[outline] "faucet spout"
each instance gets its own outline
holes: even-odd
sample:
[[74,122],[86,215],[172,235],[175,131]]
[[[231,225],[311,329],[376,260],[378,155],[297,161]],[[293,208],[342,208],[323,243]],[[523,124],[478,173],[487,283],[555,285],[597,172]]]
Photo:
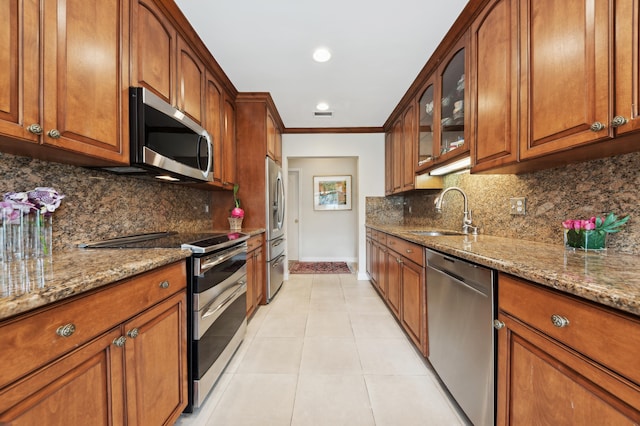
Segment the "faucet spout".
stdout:
[[461,188],[457,187],[448,187],[441,192],[436,198],[435,202],[435,206],[436,212],[440,213],[441,212],[444,195],[450,191],[456,191],[460,193],[463,197],[464,206],[463,207],[464,218],[463,219],[463,233],[468,234],[470,229],[473,234],[477,234],[477,227],[472,225],[472,218],[471,211],[468,206],[468,198],[465,192]]

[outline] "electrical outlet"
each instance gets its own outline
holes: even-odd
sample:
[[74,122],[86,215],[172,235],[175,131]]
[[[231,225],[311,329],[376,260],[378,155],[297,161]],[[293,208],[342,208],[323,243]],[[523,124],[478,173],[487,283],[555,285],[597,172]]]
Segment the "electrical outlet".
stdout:
[[510,211],[511,215],[525,215],[526,213],[526,198],[524,197],[513,197],[515,198],[510,198]]

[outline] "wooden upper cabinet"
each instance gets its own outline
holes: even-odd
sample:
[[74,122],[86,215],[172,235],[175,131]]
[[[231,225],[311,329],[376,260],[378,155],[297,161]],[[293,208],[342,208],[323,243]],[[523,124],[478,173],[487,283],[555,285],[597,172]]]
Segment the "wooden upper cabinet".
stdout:
[[612,108],[609,87],[611,80],[612,50],[610,46],[610,1],[566,1],[560,9],[553,0],[520,0],[520,64],[522,71],[520,93],[520,105],[522,109],[520,125],[520,159],[526,159],[568,149],[595,141],[609,138],[613,135],[609,123],[609,112]]
[[517,0],[495,0],[488,5],[471,26],[471,77],[473,82],[471,98],[474,106],[471,110],[471,131],[473,167],[471,171],[480,171],[516,162],[518,151],[517,135],[518,125],[518,86],[519,82],[518,65]]
[[402,191],[403,183],[403,163],[404,159],[403,148],[403,127],[402,116],[394,122],[392,129],[392,148],[393,154],[391,158],[392,162],[392,192],[397,193]]
[[435,96],[435,79],[432,75],[427,81],[418,101],[418,126],[419,124],[416,163],[416,171],[423,170],[429,167],[434,160],[434,151],[436,143],[436,129],[440,129],[437,125],[434,106]]
[[640,0],[616,0],[615,5],[615,86],[615,101],[614,116],[610,125],[615,128],[616,135],[622,135],[640,130]]
[[435,165],[447,163],[456,158],[461,157],[468,153],[470,145],[468,135],[469,114],[465,114],[468,103],[468,85],[466,81],[469,66],[468,31],[457,43],[443,60],[442,64],[438,67],[436,83],[437,85],[436,98],[438,113],[439,134],[436,140]]
[[28,144],[7,144],[7,151],[63,161],[73,159],[74,163],[92,165],[125,163],[128,159],[128,100],[126,89],[129,83],[129,2],[125,0],[108,0],[94,4],[76,0],[56,0],[44,2],[7,0],[1,3],[0,67],[0,134],[60,149],[39,151]]
[[0,134],[35,142],[39,141],[39,135],[28,131],[28,126],[40,123],[39,112],[39,8],[36,1],[24,2],[17,0],[11,0],[0,3],[0,62]]
[[129,4],[128,0],[108,0],[89,3],[82,0],[60,0],[44,2],[44,29],[43,33],[44,57],[43,117],[44,131],[43,143],[88,155],[116,161],[128,160],[128,81],[128,30]]
[[207,72],[205,87],[205,116],[206,120],[205,127],[207,131],[211,136],[213,148],[213,172],[214,182],[222,183],[223,152],[222,129],[222,102],[223,96],[218,84]]
[[281,131],[269,110],[267,110],[267,119],[266,123],[267,129],[267,155],[275,161],[281,165],[282,159]]
[[185,113],[198,123],[202,124],[203,114],[204,93],[205,71],[204,66],[202,61],[185,41],[182,37],[178,37],[177,72],[178,89],[177,104],[178,109]]
[[175,57],[177,33],[174,27],[157,7],[152,0],[139,0],[134,3],[132,35],[132,64],[134,85],[144,87],[150,90],[170,104],[174,104],[175,96]]
[[393,136],[391,131],[387,131],[385,134],[385,195],[391,195],[393,191]]
[[233,186],[236,181],[236,109],[235,105],[231,99],[225,96],[224,100],[223,115],[223,161],[222,169],[223,173],[222,182],[225,186],[229,185]]
[[402,154],[403,158],[402,171],[402,185],[401,187],[403,191],[414,189],[415,181],[415,154],[417,146],[417,141],[418,131],[417,126],[416,107],[414,103],[410,103],[404,111],[402,119],[402,137],[403,141]]

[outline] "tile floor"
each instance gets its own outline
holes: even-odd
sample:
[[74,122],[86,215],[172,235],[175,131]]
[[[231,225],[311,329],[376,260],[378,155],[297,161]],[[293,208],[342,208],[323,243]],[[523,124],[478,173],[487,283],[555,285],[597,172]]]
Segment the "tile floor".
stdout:
[[355,274],[316,275],[291,275],[271,304],[260,307],[249,323],[246,338],[219,381],[201,408],[192,414],[183,414],[175,424],[181,426],[239,426],[243,425],[278,426],[358,426],[465,425],[430,369],[412,345],[368,281],[358,281]]

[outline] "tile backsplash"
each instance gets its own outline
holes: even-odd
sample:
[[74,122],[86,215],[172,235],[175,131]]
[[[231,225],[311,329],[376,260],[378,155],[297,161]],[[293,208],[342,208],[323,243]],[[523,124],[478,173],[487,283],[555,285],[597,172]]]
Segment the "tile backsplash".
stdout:
[[[2,153],[0,157],[0,195],[10,191],[25,191],[40,186],[53,187],[65,196],[60,207],[53,214],[54,249],[73,247],[78,243],[97,240],[135,233],[172,230],[182,232],[193,232],[212,229],[211,210],[212,196],[211,192],[173,184],[164,184],[142,179],[116,175],[103,171],[41,161]],[[205,212],[205,206],[209,206],[209,212]]]
[[[632,215],[620,233],[608,235],[608,247],[630,254],[640,254],[640,193],[637,189],[640,185],[640,152],[625,155],[569,165],[563,167],[520,175],[472,175],[467,172],[448,176],[444,180],[445,187],[458,186],[467,193],[474,223],[485,234],[563,245],[561,222],[566,219],[588,218],[595,215],[613,211],[619,216]],[[462,196],[456,192],[449,192],[445,197],[442,213],[435,213],[434,202],[439,191],[418,191],[403,195],[367,198],[367,223],[403,224],[410,226],[428,226],[451,229],[461,229],[463,214]],[[510,197],[526,197],[526,216],[515,216],[510,214]]]

